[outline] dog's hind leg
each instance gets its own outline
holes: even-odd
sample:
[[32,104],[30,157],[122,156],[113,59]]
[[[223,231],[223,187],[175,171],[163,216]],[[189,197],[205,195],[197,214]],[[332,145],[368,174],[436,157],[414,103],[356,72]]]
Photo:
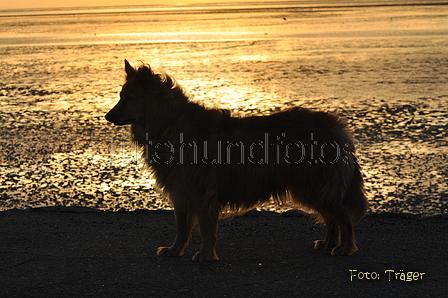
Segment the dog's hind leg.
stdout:
[[200,251],[196,253],[193,257],[193,261],[206,261],[219,260],[219,259],[216,253],[217,238],[218,230],[218,210],[211,212],[206,209],[207,208],[202,208],[198,213],[198,221],[201,235],[202,239],[202,246]]
[[321,240],[315,241],[314,247],[318,249],[332,249],[331,255],[351,255],[358,250],[355,243],[355,239],[353,227],[349,210],[345,208],[342,204],[338,203],[326,206],[324,210],[317,210],[324,219],[327,226],[327,234],[325,240]]
[[176,209],[175,208],[176,230],[176,237],[174,242],[172,246],[168,247],[159,247],[157,253],[158,256],[181,256],[184,254],[184,250],[188,244],[191,237],[191,233],[193,228],[196,224],[197,221],[196,216],[190,213]]
[[338,246],[334,247],[331,253],[333,255],[351,255],[358,250],[355,242],[355,238],[353,226],[349,210],[342,206],[342,204],[333,209],[333,214],[337,223],[339,227],[340,239],[340,243]]
[[339,245],[339,227],[337,223],[334,218],[328,216],[324,218],[324,219],[326,227],[326,235],[324,240],[316,240],[314,243],[314,248],[319,249],[331,250],[338,245]]

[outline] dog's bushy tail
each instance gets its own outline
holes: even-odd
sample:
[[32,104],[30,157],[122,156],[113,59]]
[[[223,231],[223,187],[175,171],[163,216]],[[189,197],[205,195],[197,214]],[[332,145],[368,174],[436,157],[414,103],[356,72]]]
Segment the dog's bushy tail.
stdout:
[[352,222],[353,225],[356,225],[365,215],[369,206],[364,187],[364,182],[363,178],[359,164],[355,161],[355,166],[352,178],[346,196],[343,201],[343,205],[351,212]]

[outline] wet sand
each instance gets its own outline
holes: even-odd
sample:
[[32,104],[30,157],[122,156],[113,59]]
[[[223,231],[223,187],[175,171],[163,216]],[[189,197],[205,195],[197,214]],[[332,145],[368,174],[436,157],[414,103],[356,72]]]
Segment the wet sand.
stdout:
[[325,297],[443,297],[448,290],[447,246],[448,218],[440,216],[421,219],[414,215],[381,214],[368,215],[355,229],[360,251],[349,257],[331,256],[329,252],[312,249],[312,241],[323,238],[325,232],[323,225],[315,226],[309,218],[301,216],[285,216],[264,212],[220,221],[218,249],[219,261],[206,263],[192,263],[191,258],[200,246],[199,232],[195,229],[192,240],[183,258],[157,258],[156,247],[170,244],[174,237],[174,217],[171,211],[101,212],[95,210],[43,208],[28,211],[14,210],[0,212],[0,272],[0,297],[195,297],[296,297],[300,296]]
[[[406,48],[398,58],[393,58],[396,52],[376,53],[369,51],[370,59],[350,62],[325,56],[320,58],[271,61],[245,61],[231,62],[218,58],[209,63],[190,59],[192,54],[184,44],[176,45],[157,45],[159,51],[186,51],[174,60],[165,56],[166,61],[183,63],[182,67],[172,66],[162,68],[174,75],[196,99],[219,106],[227,106],[235,112],[243,114],[253,113],[262,114],[296,105],[312,108],[336,111],[348,118],[350,127],[355,131],[359,154],[373,211],[412,212],[418,214],[443,214],[447,207],[447,111],[448,93],[445,74],[448,63],[442,52],[423,55],[413,48]],[[109,210],[164,209],[169,207],[152,188],[151,179],[136,162],[134,149],[129,142],[128,128],[111,126],[102,117],[116,101],[123,80],[122,57],[139,57],[143,60],[151,62],[159,69],[157,55],[140,55],[126,45],[115,46],[112,53],[108,52],[106,62],[91,64],[91,53],[100,53],[111,48],[99,45],[82,46],[33,48],[34,54],[26,54],[27,47],[10,49],[12,56],[26,58],[21,64],[7,64],[8,71],[1,87],[2,138],[0,142],[2,168],[0,174],[2,180],[0,209],[60,205],[79,205]],[[272,44],[266,42],[230,42],[226,44],[207,43],[193,46],[207,49],[211,53],[229,54],[237,49],[250,53]],[[83,64],[71,67],[70,61],[48,61],[38,59],[39,51],[61,57],[73,51],[87,59]],[[139,52],[154,51],[154,45],[138,44]],[[417,64],[407,64],[410,58]]]

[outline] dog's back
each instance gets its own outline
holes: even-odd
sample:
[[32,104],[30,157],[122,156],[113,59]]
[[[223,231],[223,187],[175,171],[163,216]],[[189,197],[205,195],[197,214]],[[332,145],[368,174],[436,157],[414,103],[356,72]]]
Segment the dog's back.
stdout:
[[[162,187],[167,191],[174,204],[185,204],[185,193],[194,194],[200,201],[194,205],[218,204],[221,209],[228,207],[236,213],[273,198],[278,202],[287,202],[306,207],[311,210],[319,210],[334,200],[346,202],[349,209],[366,209],[366,203],[359,205],[346,198],[349,190],[363,189],[355,154],[355,149],[352,136],[344,119],[334,114],[314,111],[302,108],[294,108],[267,116],[231,117],[229,113],[222,110],[211,110],[192,106],[192,110],[176,120],[177,125],[166,131],[162,142],[169,143],[173,146],[168,158],[151,166]],[[358,191],[356,196],[360,202],[366,202],[363,191]],[[359,221],[360,211],[354,212],[353,218]],[[184,194],[178,199],[175,193]],[[176,179],[165,179],[176,175]]]

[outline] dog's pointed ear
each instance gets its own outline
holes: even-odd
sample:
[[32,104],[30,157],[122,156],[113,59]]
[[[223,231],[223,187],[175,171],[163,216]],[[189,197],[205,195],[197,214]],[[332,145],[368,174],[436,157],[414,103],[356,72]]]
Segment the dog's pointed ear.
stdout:
[[129,62],[126,59],[124,60],[125,64],[125,70],[128,77],[129,78],[134,77],[136,74],[136,70],[131,66]]

